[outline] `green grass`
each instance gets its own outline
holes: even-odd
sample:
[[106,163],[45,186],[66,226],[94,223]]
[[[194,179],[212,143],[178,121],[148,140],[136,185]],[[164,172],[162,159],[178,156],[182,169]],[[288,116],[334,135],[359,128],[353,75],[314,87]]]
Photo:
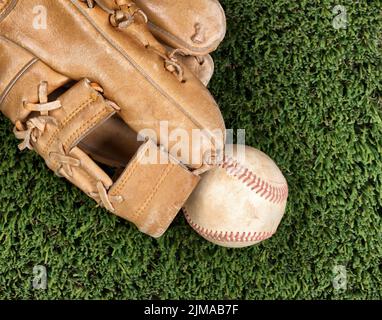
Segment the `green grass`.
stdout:
[[[10,123],[2,116],[0,122],[0,298],[35,299],[87,298],[116,299],[166,298],[293,299],[349,299],[382,299],[382,123],[381,119],[382,65],[382,1],[319,1],[223,0],[228,19],[228,37],[215,55],[217,71],[210,88],[221,106],[228,127],[247,129],[247,143],[269,154],[278,164],[287,177],[290,188],[290,198],[286,214],[276,235],[262,244],[246,249],[234,250],[217,247],[200,238],[187,224],[181,214],[162,239],[154,240],[138,232],[132,225],[117,218],[96,207],[92,200],[65,181],[54,176],[35,153],[19,153]],[[48,291],[36,291],[31,288],[34,264],[48,267]],[[348,28],[339,30],[334,29],[332,7],[343,4],[348,10]],[[333,267],[342,264],[347,270],[347,291],[333,290]]]

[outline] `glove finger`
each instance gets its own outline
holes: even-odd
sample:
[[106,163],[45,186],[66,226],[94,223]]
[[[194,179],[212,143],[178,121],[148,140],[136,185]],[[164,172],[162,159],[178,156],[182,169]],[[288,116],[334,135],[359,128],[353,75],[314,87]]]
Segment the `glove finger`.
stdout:
[[[140,6],[144,7],[147,12],[148,17],[151,18],[149,25],[151,29],[158,37],[170,52],[175,49],[180,49],[183,54],[176,55],[182,63],[187,66],[202,83],[207,86],[213,75],[214,69],[214,64],[212,58],[208,54],[200,55],[200,50],[195,48],[191,50],[185,48],[190,47],[195,46],[195,41],[199,46],[203,43],[198,43],[197,39],[201,38],[205,39],[203,46],[210,49],[204,49],[201,51],[211,52],[213,47],[218,46],[224,37],[226,25],[224,12],[219,3],[215,0],[202,0],[209,6],[200,11],[201,3],[186,1],[169,1],[137,0],[136,3]],[[111,14],[114,10],[119,10],[115,0],[98,0],[92,2],[92,6],[98,4],[106,11]],[[188,27],[183,34],[181,33],[175,34],[181,27],[180,22],[186,21]],[[197,28],[201,34],[190,36],[192,31],[196,32]],[[196,26],[203,25],[209,26],[201,30]],[[168,27],[162,30],[159,26]],[[194,31],[189,29],[194,25]],[[176,10],[174,10],[174,3],[176,3]],[[85,3],[89,0],[81,0]],[[184,57],[187,53],[190,57]],[[198,10],[198,15],[194,13]],[[167,38],[162,36],[167,34]],[[168,41],[170,37],[173,41]],[[162,24],[166,21],[167,25]],[[215,29],[215,33],[211,32]],[[192,58],[196,56],[199,58]]]
[[137,5],[140,6],[147,15],[149,19],[149,26],[154,35],[163,42],[171,47],[183,50],[186,54],[199,56],[208,54],[215,50],[223,40],[226,32],[226,20],[224,11],[218,0],[136,0]]
[[[135,3],[142,9],[149,19],[149,27],[153,34],[165,44],[173,48],[180,49],[186,54],[198,56],[210,53],[217,48],[224,38],[226,31],[226,19],[224,11],[218,0],[135,0]],[[122,2],[119,0],[91,0],[110,13],[114,10],[119,9],[117,3]],[[88,2],[90,0],[81,0]]]

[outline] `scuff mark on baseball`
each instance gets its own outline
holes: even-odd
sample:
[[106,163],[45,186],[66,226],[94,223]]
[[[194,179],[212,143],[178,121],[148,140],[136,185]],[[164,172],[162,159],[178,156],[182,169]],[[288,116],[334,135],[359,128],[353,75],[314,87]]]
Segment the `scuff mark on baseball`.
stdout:
[[[275,234],[285,212],[288,195],[288,188],[287,181],[278,167],[266,154],[254,148],[247,146],[239,147],[233,144],[231,153],[226,154],[224,161],[215,168],[202,175],[201,181],[186,203],[183,209],[186,218],[190,225],[202,236],[209,241],[218,245],[235,248],[251,246],[267,239]],[[238,154],[239,150],[243,150],[244,154]]]

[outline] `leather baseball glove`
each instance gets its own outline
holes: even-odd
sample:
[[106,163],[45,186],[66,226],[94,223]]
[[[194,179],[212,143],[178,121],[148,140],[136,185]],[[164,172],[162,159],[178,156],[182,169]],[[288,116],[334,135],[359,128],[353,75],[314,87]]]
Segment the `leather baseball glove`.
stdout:
[[[177,51],[170,52],[153,37],[147,26],[147,15],[133,1],[117,0],[112,11],[77,0],[0,0],[0,109],[15,125],[15,136],[21,140],[20,149],[33,149],[44,158],[48,166],[58,175],[66,178],[110,211],[136,224],[141,231],[155,237],[162,235],[199,181],[198,174],[211,166],[206,160],[221,152],[224,144],[224,123],[217,105],[208,91],[189,69],[175,57]],[[169,130],[181,129],[191,137],[194,130],[200,130],[204,138],[199,150],[202,156],[194,158],[173,151],[179,143],[161,137],[161,124],[163,120],[167,122]],[[124,169],[110,178],[82,146],[88,140],[93,141],[98,135],[102,141],[96,147],[104,146],[103,154],[107,160],[122,163]],[[169,161],[158,164],[147,161],[148,155],[161,159],[167,157]],[[139,144],[133,143],[143,130],[149,130],[154,134],[141,137]],[[191,141],[180,141],[181,147],[192,148]],[[123,134],[117,135],[115,122],[119,125]],[[110,139],[106,142],[108,128],[112,128]],[[134,134],[128,137],[127,131]]]

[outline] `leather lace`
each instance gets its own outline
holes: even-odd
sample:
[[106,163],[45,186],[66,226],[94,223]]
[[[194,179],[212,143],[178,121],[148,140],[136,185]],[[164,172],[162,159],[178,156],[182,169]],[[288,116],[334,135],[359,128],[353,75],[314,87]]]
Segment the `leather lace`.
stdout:
[[159,51],[159,50],[152,46],[147,46],[148,49],[151,50],[161,57],[165,62],[165,69],[175,75],[179,82],[184,82],[184,69],[180,64],[177,58],[176,59],[176,54],[180,53],[183,54],[183,52],[179,49],[175,49],[170,52],[165,54]]
[[126,28],[131,25],[135,20],[135,16],[140,15],[144,20],[146,24],[148,21],[147,15],[131,0],[116,0],[115,2],[119,8],[118,10],[112,10],[104,6],[101,1],[95,0],[81,0],[82,2],[86,2],[89,8],[94,8],[95,4],[97,4],[104,10],[110,14],[110,23],[115,27],[122,28]]
[[49,122],[56,125],[56,121],[54,118],[46,116],[41,116],[39,117],[32,118],[26,122],[26,128],[21,121],[17,121],[14,128],[14,133],[17,139],[22,140],[18,147],[21,151],[27,149],[32,150],[34,149],[32,143],[36,143],[38,138],[45,130],[46,126]]
[[[16,138],[22,140],[18,147],[21,150],[27,149],[32,150],[34,149],[33,145],[44,132],[48,123],[58,126],[57,120],[53,117],[49,116],[49,111],[57,110],[62,107],[60,101],[48,102],[48,83],[44,81],[40,83],[38,88],[39,94],[39,103],[24,103],[24,108],[32,112],[40,112],[39,116],[33,117],[28,120],[25,125],[19,120],[15,122],[14,133]],[[60,177],[66,176],[72,178],[73,176],[73,167],[81,167],[81,161],[78,159],[68,154],[65,150],[64,146],[61,142],[58,147],[58,152],[49,152],[49,158],[57,163],[59,167],[55,170],[55,174]],[[120,203],[124,200],[122,196],[109,196],[106,188],[102,182],[98,181],[96,185],[97,191],[89,194],[92,197],[102,206],[112,212],[116,212],[112,203]],[[99,92],[103,92],[102,87],[95,83],[90,83],[92,88]],[[120,110],[118,106],[113,102],[109,100],[105,100],[107,104],[116,110]]]
[[[107,8],[103,5],[101,1],[95,0],[81,0],[82,2],[86,2],[89,8],[94,8],[95,4],[99,5],[103,9],[110,14],[110,22],[113,26],[121,29],[125,29],[135,22],[135,18],[137,15],[141,15],[146,23],[148,22],[148,18],[144,11],[139,8],[133,1],[129,0],[115,0],[116,4],[119,6],[119,10],[111,10]],[[184,82],[184,69],[178,61],[174,55],[178,53],[184,54],[180,49],[175,49],[171,52],[166,54],[161,52],[153,47],[149,45],[145,45],[146,49],[150,49],[160,56],[164,61],[164,65],[165,69],[175,75],[179,82]]]
[[[49,116],[49,112],[61,108],[61,103],[57,100],[52,102],[48,102],[48,83],[44,81],[40,83],[38,88],[39,96],[39,103],[24,103],[24,108],[32,112],[40,112],[40,116],[34,117],[30,119],[26,122],[26,127],[19,121],[17,121],[14,130],[15,137],[24,141],[18,146],[20,150],[28,149],[33,150],[34,149],[32,144],[37,142],[38,139],[44,132],[48,123],[58,126],[57,121],[54,117]],[[61,171],[62,169],[67,176],[72,177],[73,175],[72,167],[80,167],[80,160],[67,155],[62,144],[60,144],[59,148],[61,153],[56,152],[52,152],[48,155],[52,160],[57,162],[59,166],[55,173],[62,178]]]
[[61,108],[61,104],[60,101],[48,102],[48,83],[44,81],[40,83],[38,88],[39,98],[39,103],[28,103],[24,102],[24,108],[30,111],[40,112],[40,116],[35,117],[31,118],[27,121],[25,125],[20,121],[16,121],[14,129],[14,133],[17,139],[24,141],[18,146],[20,150],[28,149],[33,151],[33,143],[37,142],[38,137],[44,132],[47,124],[49,123],[57,125],[57,122],[55,118],[49,116],[49,111],[52,111]]
[[63,171],[67,176],[72,177],[73,177],[73,172],[72,168],[75,167],[80,167],[81,163],[80,160],[71,156],[66,153],[63,145],[62,142],[59,146],[60,152],[51,152],[49,155],[50,158],[60,164],[59,165],[59,166],[55,173],[57,176],[62,177],[61,171]]
[[112,212],[115,212],[115,207],[114,209],[113,203],[120,203],[124,200],[122,196],[112,196],[108,195],[108,191],[104,185],[101,181],[98,181],[96,186],[97,188],[97,192],[92,192],[89,194],[92,198],[96,199],[99,204],[100,205],[104,207],[108,210]]
[[38,89],[39,103],[28,103],[24,102],[24,108],[31,112],[34,111],[40,112],[42,116],[48,116],[49,111],[52,111],[60,108],[62,104],[58,101],[48,102],[48,84],[46,81],[42,81],[39,86]]

